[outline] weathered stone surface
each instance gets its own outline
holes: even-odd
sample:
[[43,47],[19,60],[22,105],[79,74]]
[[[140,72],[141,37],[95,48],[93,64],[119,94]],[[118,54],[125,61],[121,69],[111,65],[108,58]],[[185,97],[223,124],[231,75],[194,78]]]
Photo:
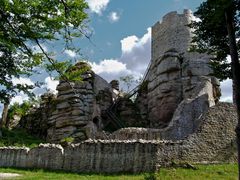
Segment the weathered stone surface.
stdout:
[[40,144],[39,147],[31,149],[28,153],[27,158],[27,167],[32,168],[30,167],[35,167],[40,168],[57,170],[58,169],[62,169],[63,159],[63,148],[59,145],[44,144]]
[[[145,119],[145,125],[154,128],[126,128],[118,130],[110,134],[101,130],[104,121],[101,117],[103,112],[111,106],[114,98],[112,87],[104,80],[89,70],[82,75],[83,82],[67,83],[61,80],[58,86],[58,95],[52,106],[45,102],[40,105],[50,111],[44,112],[38,109],[28,116],[28,121],[23,121],[22,126],[32,133],[36,131],[43,133],[40,129],[44,130],[45,135],[50,142],[58,142],[68,137],[73,137],[77,143],[91,137],[89,140],[63,148],[58,145],[45,144],[33,149],[5,147],[0,149],[0,167],[28,167],[56,169],[62,169],[77,172],[113,173],[122,172],[139,172],[154,171],[163,166],[169,166],[173,162],[205,163],[212,162],[220,163],[225,162],[236,162],[236,138],[234,129],[237,123],[237,116],[234,105],[227,103],[218,103],[220,93],[218,80],[210,75],[212,71],[208,64],[210,56],[203,54],[188,52],[189,45],[191,40],[191,30],[186,26],[192,18],[191,11],[184,11],[184,14],[170,13],[166,15],[161,23],[157,23],[152,29],[153,38],[152,43],[152,58],[150,68],[145,79],[138,92],[137,106],[141,111],[140,117]],[[127,100],[119,103],[118,111],[121,117],[126,119],[125,123],[133,126],[138,116],[133,101]],[[84,63],[78,63],[75,68],[85,67]],[[40,113],[39,119],[35,115]],[[103,140],[90,140],[92,139],[105,139]]]
[[49,123],[48,121],[51,115],[56,109],[56,97],[54,94],[50,93],[46,93],[41,96],[42,102],[40,105],[40,107],[32,107],[27,115],[23,116],[17,126],[18,127],[25,129],[29,134],[33,135],[45,140],[47,137],[47,132],[49,127]]
[[[147,109],[147,113],[141,105],[138,105],[140,109],[147,119],[150,128],[163,128],[167,131],[164,138],[171,139],[181,139],[190,133],[194,133],[199,124],[198,120],[199,116],[203,115],[209,107],[214,106],[219,99],[220,95],[219,82],[218,84],[217,79],[211,76],[212,71],[209,65],[210,57],[209,55],[193,52],[189,52],[190,44],[192,37],[192,30],[187,26],[193,18],[192,12],[185,10],[183,14],[177,14],[177,12],[171,12],[164,16],[161,23],[159,22],[152,27],[152,56],[151,63],[145,77],[144,82],[147,82],[147,89],[144,94],[140,94],[136,102],[144,105]],[[176,118],[178,123],[175,126]],[[172,129],[170,134],[169,135],[170,129]]]
[[174,113],[172,120],[166,128],[162,129],[161,133],[161,137],[162,139],[166,139],[173,140],[182,139],[195,132],[196,132],[201,122],[201,118],[203,114],[207,111],[209,107],[208,98],[208,94],[205,94],[198,97],[191,99],[186,99],[181,102]]
[[118,104],[115,110],[116,114],[119,116],[121,121],[124,125],[124,127],[144,127],[147,125],[146,120],[141,117],[135,103],[130,99],[122,97],[118,99]]
[[217,163],[222,162],[237,162],[237,156],[236,137],[235,128],[237,124],[237,117],[236,108],[233,104],[229,103],[218,103],[218,104],[210,108],[206,114],[201,118],[201,123],[195,134],[190,135],[183,143],[184,143],[182,150],[182,154],[181,159],[183,161],[204,163],[217,162]]
[[141,139],[146,140],[161,140],[162,138],[160,132],[161,134],[161,130],[160,129],[142,128],[128,127],[130,128],[123,128],[118,130],[114,132],[108,136],[109,139],[120,140],[137,140]]
[[63,148],[59,145],[43,144],[36,148],[31,149],[25,148],[0,147],[0,167],[42,168],[53,169],[58,169],[68,171],[81,172],[108,173],[131,172],[135,173],[155,171],[164,166],[171,166],[172,162],[179,163],[185,162],[192,163],[218,163],[237,162],[235,127],[237,123],[237,114],[233,105],[229,103],[220,103],[215,106],[211,107],[205,115],[201,119],[201,123],[197,130],[197,132],[180,141],[176,141],[166,140],[162,141],[156,140],[133,140],[136,138],[144,138],[145,134],[149,136],[148,130],[155,134],[158,130],[130,128],[119,130],[117,137],[129,140],[88,140],[77,144],[73,144]]
[[97,93],[98,95],[99,91],[108,89],[109,90],[111,91],[112,89],[111,84],[110,84],[105,80],[101,77],[96,74],[94,74],[94,83],[93,81],[94,85],[94,91],[96,95]]
[[[76,141],[85,139],[90,137],[94,137],[94,133],[101,129],[102,125],[101,116],[102,111],[106,110],[112,104],[113,94],[112,88],[110,84],[92,71],[88,70],[81,74],[82,81],[76,82],[67,82],[61,81],[57,88],[58,92],[56,107],[56,111],[54,111],[48,119],[49,126],[47,140],[51,142],[58,142],[68,136],[74,137]],[[86,63],[79,62],[71,69],[74,70],[89,67]],[[94,118],[100,119],[99,120],[96,125],[97,130],[95,130],[95,126],[89,126],[89,124],[92,124]]]
[[170,49],[175,48],[177,52],[181,53],[186,51],[186,49],[188,49],[190,41],[191,41],[191,35],[192,37],[190,30],[185,26],[190,23],[191,17],[192,16],[190,11],[186,10],[183,14],[177,14],[177,12],[171,12],[166,15],[163,17],[161,22],[158,22],[153,26],[152,31],[152,37],[154,37],[152,41],[152,60],[154,60],[161,56],[164,53],[170,50]]
[[72,91],[72,87],[74,86],[74,83],[70,82],[60,81],[60,83],[57,87],[56,90],[61,91]]
[[112,88],[118,91],[119,91],[119,81],[117,80],[112,80],[110,83]]

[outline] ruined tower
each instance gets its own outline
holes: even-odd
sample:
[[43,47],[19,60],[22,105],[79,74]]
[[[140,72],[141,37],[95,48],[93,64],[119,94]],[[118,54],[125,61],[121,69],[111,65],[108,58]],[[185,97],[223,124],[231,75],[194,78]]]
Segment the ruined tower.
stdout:
[[[199,123],[197,120],[209,107],[214,105],[219,98],[220,94],[219,85],[217,79],[211,76],[212,71],[209,66],[210,56],[205,54],[201,54],[194,52],[189,52],[192,36],[192,30],[187,26],[194,18],[190,10],[184,10],[183,14],[179,14],[176,12],[171,12],[164,16],[161,22],[157,22],[152,28],[152,48],[151,63],[146,73],[144,81],[147,86],[145,93],[146,98],[142,98],[142,104],[145,104],[147,111],[147,116],[150,128],[167,128],[170,130],[177,118],[178,126],[182,129],[179,137],[193,132]],[[184,112],[189,111],[186,119]],[[182,130],[187,128],[191,130]],[[174,131],[179,132],[176,129]]]

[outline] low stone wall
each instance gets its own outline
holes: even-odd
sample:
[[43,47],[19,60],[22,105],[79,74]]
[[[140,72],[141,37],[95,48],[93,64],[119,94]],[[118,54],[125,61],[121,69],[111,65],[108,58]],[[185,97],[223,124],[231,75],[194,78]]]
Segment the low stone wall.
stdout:
[[[235,108],[231,103],[221,103],[211,108],[202,118],[202,120],[196,132],[189,136],[185,139],[180,141],[158,140],[143,140],[139,139],[133,140],[88,140],[78,144],[73,144],[67,147],[63,147],[59,145],[47,144],[42,144],[38,147],[33,149],[23,148],[4,147],[0,148],[0,167],[44,168],[56,170],[55,169],[77,172],[113,173],[124,172],[133,172],[133,173],[154,171],[163,166],[170,166],[172,162],[179,163],[185,162],[194,163],[217,163],[236,162],[236,139],[234,130],[237,122],[237,116]],[[139,134],[138,130],[144,130],[134,128],[131,134],[117,137],[128,138],[143,138],[147,134],[147,130]],[[123,134],[132,129],[125,129]]]
[[[184,141],[173,142],[167,141],[166,142],[162,141],[90,141],[62,148],[60,145],[45,144],[33,149],[23,148],[14,148],[8,147],[0,148],[0,167],[10,167],[33,168],[41,168],[55,170],[61,170],[86,173],[92,172],[97,173],[110,173],[129,172],[133,173],[148,172],[152,172],[157,170],[161,167],[171,166],[173,162],[178,163],[188,162],[191,163],[213,163],[234,162],[236,157],[234,153],[231,152],[227,153],[228,149],[221,149],[228,158],[224,159],[222,155],[219,155],[219,150],[215,149],[215,147],[208,147],[201,152],[202,148],[196,149],[192,147],[189,148],[189,144]],[[216,154],[214,155],[210,149],[216,151]]]
[[36,148],[31,149],[25,148],[4,147],[0,148],[0,167],[10,167],[33,168],[43,168],[57,170],[55,169],[77,172],[113,173],[122,172],[148,172],[156,170],[158,146],[159,146],[159,142],[138,142],[134,141],[130,142],[116,141],[86,141],[86,142],[69,146],[63,148],[59,145],[43,144]]

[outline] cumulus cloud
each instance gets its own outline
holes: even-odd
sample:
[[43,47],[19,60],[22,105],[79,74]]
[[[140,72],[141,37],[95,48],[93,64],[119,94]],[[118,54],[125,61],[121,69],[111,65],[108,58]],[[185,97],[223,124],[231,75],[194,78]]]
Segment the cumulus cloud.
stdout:
[[231,102],[233,101],[232,94],[232,80],[228,79],[226,80],[222,82],[221,81],[221,85],[220,88],[221,86],[221,91],[222,95],[220,101]]
[[151,57],[150,58],[151,34],[151,30],[149,27],[148,30],[142,37],[138,37],[134,35],[133,36],[129,36],[121,40],[121,48],[122,52],[120,57],[115,59],[105,59],[101,61],[98,63],[91,63],[91,65],[94,71],[105,79],[109,81],[113,80],[114,79],[118,79],[123,76],[130,75],[132,75],[136,80],[140,78],[142,76],[146,69]]
[[144,73],[150,61],[151,57],[151,28],[148,28],[146,33],[141,37],[139,38],[136,36],[130,36],[126,38],[125,38],[121,41],[122,55],[120,59],[120,61],[126,64],[127,64],[127,68],[139,73],[142,74]]
[[111,12],[108,17],[109,21],[113,23],[119,21],[120,17],[120,15],[116,12]]
[[21,85],[25,84],[30,85],[34,85],[34,84],[31,79],[27,78],[19,77],[21,78],[13,78],[12,81],[14,86],[18,84],[22,84]]
[[65,50],[64,53],[73,58],[76,57],[76,52],[75,52],[71,50]]
[[122,71],[126,69],[126,64],[122,64],[124,63],[117,61],[119,60],[110,59],[106,59],[102,61],[98,64],[97,65],[94,61],[94,63],[92,63],[92,67],[94,71],[94,72],[99,73],[105,72],[110,73],[117,73]]
[[[118,79],[122,76],[133,75],[135,79],[139,79],[145,72],[150,61],[151,57],[151,28],[148,28],[146,33],[142,37],[138,37],[134,35],[126,37],[121,40],[121,49],[122,53],[120,57],[115,59],[105,59],[97,63],[92,63],[93,70],[98,74],[107,80],[110,81],[114,79]],[[232,81],[228,79],[228,80],[222,82],[221,85],[222,95],[220,101],[225,101],[232,102]],[[229,57],[226,58],[230,61]]]
[[29,99],[27,95],[22,94],[18,94],[20,95],[14,96],[11,100],[11,104],[10,102],[11,105],[15,103],[17,103],[21,104],[25,101]]
[[59,81],[55,80],[54,81],[51,77],[47,77],[46,79],[45,77],[45,84],[46,82],[45,88],[50,91],[56,94],[57,92],[56,88],[59,83]]
[[135,47],[139,39],[134,34],[133,36],[129,36],[121,40],[121,49],[123,53],[128,53],[132,51],[133,47]]
[[86,0],[86,1],[88,4],[91,11],[99,15],[103,14],[102,13],[106,8],[110,0]]
[[90,63],[90,64],[92,67],[93,71],[108,81],[110,81],[114,79],[120,79],[118,78],[127,74],[132,74],[132,72],[126,68],[126,64],[123,63],[116,59],[106,59],[98,63]]

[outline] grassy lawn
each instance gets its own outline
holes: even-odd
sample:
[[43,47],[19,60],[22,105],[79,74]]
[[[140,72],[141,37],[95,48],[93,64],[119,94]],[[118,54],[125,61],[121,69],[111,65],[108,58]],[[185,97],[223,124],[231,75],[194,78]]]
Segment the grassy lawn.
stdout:
[[163,180],[190,180],[194,179],[199,180],[212,179],[216,180],[220,179],[225,180],[233,180],[237,179],[237,164],[225,164],[223,165],[198,165],[196,170],[180,168],[162,168],[159,172],[155,173],[135,174],[137,175],[123,174],[110,175],[98,174],[86,174],[68,173],[60,171],[49,171],[40,169],[28,170],[17,169],[9,168],[0,168],[0,172],[11,173],[18,173],[22,176],[13,179],[36,180],[40,179],[55,180],[77,180],[75,179],[84,180],[145,180],[152,180],[156,179]]

